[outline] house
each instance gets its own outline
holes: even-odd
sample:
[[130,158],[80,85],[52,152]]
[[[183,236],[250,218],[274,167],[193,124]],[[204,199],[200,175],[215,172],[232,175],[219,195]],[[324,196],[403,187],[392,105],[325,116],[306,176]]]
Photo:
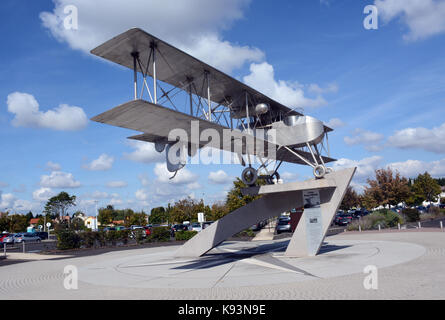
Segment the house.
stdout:
[[29,223],[30,225],[30,227],[37,227],[39,222],[40,218],[32,218]]
[[113,226],[124,225],[125,221],[123,220],[115,220],[117,221],[112,221],[112,224]]
[[97,227],[101,224],[96,222],[96,217],[92,216],[89,216],[85,218],[84,222],[86,227],[93,230],[98,228]]

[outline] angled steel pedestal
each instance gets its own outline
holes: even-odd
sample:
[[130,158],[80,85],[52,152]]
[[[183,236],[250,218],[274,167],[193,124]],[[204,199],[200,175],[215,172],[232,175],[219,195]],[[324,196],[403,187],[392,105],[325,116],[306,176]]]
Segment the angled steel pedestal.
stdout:
[[254,195],[260,194],[264,196],[232,212],[209,226],[187,242],[174,254],[178,257],[197,257],[201,256],[227,239],[237,233],[248,228],[262,220],[275,217],[286,211],[304,206],[304,195],[306,198],[308,191],[314,191],[319,196],[320,204],[315,211],[311,208],[306,209],[293,235],[286,251],[285,255],[298,257],[316,255],[318,252],[323,240],[348,187],[356,168],[352,168],[330,173],[322,179],[312,179],[307,181],[257,187],[244,189],[243,193]]

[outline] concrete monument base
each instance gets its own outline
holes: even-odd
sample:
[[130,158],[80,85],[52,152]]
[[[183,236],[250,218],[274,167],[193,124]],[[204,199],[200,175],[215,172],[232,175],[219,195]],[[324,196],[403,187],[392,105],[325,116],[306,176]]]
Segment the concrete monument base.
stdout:
[[275,217],[294,208],[306,207],[285,253],[286,256],[297,257],[312,256],[317,254],[329,227],[338,209],[351,180],[357,168],[353,168],[329,173],[322,179],[312,179],[307,181],[248,188],[242,191],[246,194],[264,196],[232,212],[209,226],[187,242],[175,253],[175,257],[197,257],[201,256],[235,234],[248,228],[262,220]]

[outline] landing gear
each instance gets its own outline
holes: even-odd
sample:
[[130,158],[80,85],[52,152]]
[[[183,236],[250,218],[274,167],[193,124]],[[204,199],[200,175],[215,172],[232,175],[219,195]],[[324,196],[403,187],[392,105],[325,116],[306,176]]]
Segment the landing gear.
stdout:
[[323,165],[316,165],[313,169],[313,173],[316,179],[320,179],[324,177],[327,172],[327,168]]
[[276,184],[280,180],[280,176],[278,172],[276,171],[274,172],[270,175],[259,175],[257,170],[251,167],[247,167],[249,168],[244,169],[241,175],[241,179],[243,183],[249,186],[251,186],[255,185],[256,181],[259,179],[264,179],[267,185]]
[[257,170],[251,167],[246,167],[248,168],[244,169],[241,175],[241,179],[243,183],[249,186],[254,186],[258,178],[258,175]]

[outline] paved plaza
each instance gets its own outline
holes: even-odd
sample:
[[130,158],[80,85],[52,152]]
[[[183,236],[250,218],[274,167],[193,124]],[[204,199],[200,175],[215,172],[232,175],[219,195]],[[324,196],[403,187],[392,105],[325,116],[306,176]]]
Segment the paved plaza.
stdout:
[[[0,299],[242,299],[445,299],[445,232],[412,232],[372,233],[345,233],[327,238],[318,256],[306,258],[288,258],[283,255],[289,239],[247,242],[225,242],[201,258],[174,258],[175,246],[134,249],[74,257],[66,256],[32,260],[28,255],[25,262],[9,264],[0,261]],[[78,289],[64,289],[64,269],[69,264],[78,269]],[[365,290],[363,283],[366,276],[364,268],[371,265],[377,267],[378,290]]]

